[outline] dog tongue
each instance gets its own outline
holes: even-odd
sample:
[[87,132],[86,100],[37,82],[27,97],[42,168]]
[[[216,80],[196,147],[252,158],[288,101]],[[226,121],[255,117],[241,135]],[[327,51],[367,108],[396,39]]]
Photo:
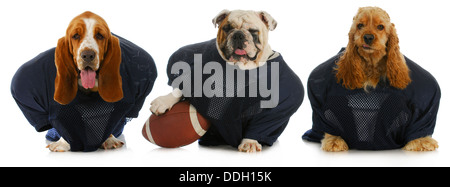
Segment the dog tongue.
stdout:
[[95,84],[95,82],[96,72],[89,68],[86,69],[81,71],[80,75],[81,79],[82,85],[85,89],[94,88]]
[[235,52],[235,54],[240,55],[246,55],[246,51],[241,49],[236,49]]

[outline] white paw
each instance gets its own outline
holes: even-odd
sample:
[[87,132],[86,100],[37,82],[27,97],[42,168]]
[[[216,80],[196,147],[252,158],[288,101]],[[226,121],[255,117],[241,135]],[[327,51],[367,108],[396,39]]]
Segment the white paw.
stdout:
[[257,140],[249,139],[244,138],[241,142],[242,143],[238,146],[238,150],[242,152],[260,152],[262,149],[261,143],[260,145]]
[[102,144],[100,148],[105,149],[105,150],[108,149],[114,149],[121,148],[124,144],[125,143],[116,138],[111,134],[106,141]]
[[68,143],[61,137],[58,141],[48,144],[46,148],[49,148],[50,151],[55,152],[65,152],[70,150],[70,144]]
[[178,102],[181,98],[181,91],[176,89],[173,92],[168,94],[164,96],[160,96],[155,99],[151,102],[151,106],[150,109],[153,114],[158,115],[164,114],[167,110],[170,110],[172,106]]

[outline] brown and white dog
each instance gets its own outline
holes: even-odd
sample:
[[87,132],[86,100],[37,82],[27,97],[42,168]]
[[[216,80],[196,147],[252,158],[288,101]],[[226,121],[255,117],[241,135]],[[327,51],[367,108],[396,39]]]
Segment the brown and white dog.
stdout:
[[[98,92],[104,101],[109,102],[115,102],[123,99],[122,86],[122,79],[120,75],[121,51],[118,37],[112,36],[106,21],[99,16],[91,12],[87,11],[74,18],[70,23],[66,31],[66,36],[59,39],[55,52],[55,63],[57,70],[57,74],[55,80],[55,85],[54,100],[63,105],[69,104],[76,96],[78,89],[81,89],[86,92]],[[70,150],[70,145],[62,138],[56,142],[52,143],[47,146],[51,151],[56,151],[60,152]],[[122,147],[124,143],[117,139],[112,135],[103,143],[102,148],[106,149]]]
[[[253,69],[265,64],[269,57],[273,58],[279,55],[278,53],[274,53],[268,43],[268,32],[274,30],[278,23],[273,19],[271,15],[263,11],[258,12],[254,11],[234,10],[235,11],[223,10],[212,20],[213,24],[219,27],[216,40],[216,46],[220,55],[227,63],[235,65],[242,69]],[[167,95],[159,97],[152,101],[150,110],[155,114],[159,115],[164,113],[168,110],[182,98],[182,92],[177,88]],[[261,151],[261,145],[256,140],[244,138],[238,147],[239,151],[250,152]]]
[[[394,24],[390,22],[390,17],[385,11],[377,7],[364,7],[359,9],[353,21],[349,34],[349,41],[346,50],[337,63],[336,78],[344,87],[351,90],[362,88],[366,91],[371,88],[375,88],[380,80],[388,79],[391,86],[400,89],[405,89],[411,82],[408,69],[404,57],[400,52],[399,41]],[[415,151],[430,151],[435,150],[438,146],[437,141],[428,136],[409,141],[403,148],[404,150]],[[326,151],[345,151],[349,149],[343,138],[325,133],[322,143],[322,149]]]

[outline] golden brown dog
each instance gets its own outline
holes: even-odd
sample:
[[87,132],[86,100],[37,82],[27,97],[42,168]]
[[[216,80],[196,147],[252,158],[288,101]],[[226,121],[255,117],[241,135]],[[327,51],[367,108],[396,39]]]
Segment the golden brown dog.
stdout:
[[[346,50],[337,63],[336,74],[337,81],[342,84],[345,88],[353,90],[363,88],[367,93],[372,88],[376,87],[380,80],[389,80],[390,86],[400,89],[405,89],[411,81],[409,74],[409,70],[406,64],[404,57],[400,52],[399,41],[394,24],[390,22],[390,17],[385,11],[377,7],[364,7],[359,9],[353,21],[349,34],[349,41]],[[428,136],[410,141],[402,149],[412,151],[430,151],[435,150],[438,146],[437,141]],[[326,133],[322,142],[322,149],[326,151],[343,151],[348,150],[347,144],[341,137],[332,135]]]

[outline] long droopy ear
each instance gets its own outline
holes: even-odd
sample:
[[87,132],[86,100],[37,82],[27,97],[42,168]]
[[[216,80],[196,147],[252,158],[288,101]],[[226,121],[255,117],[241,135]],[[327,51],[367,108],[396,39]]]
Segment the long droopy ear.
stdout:
[[121,54],[119,39],[111,34],[110,40],[108,41],[108,45],[105,57],[100,67],[99,73],[98,84],[98,90],[100,95],[104,101],[109,102],[117,102],[123,98],[122,83],[122,78],[120,74]]
[[404,57],[400,52],[399,41],[394,24],[392,22],[390,33],[388,39],[387,50],[386,75],[390,82],[390,85],[399,89],[405,89],[411,81],[409,74],[409,70],[406,64]]
[[349,42],[346,49],[344,53],[340,58],[338,62],[337,61],[336,76],[337,82],[342,84],[345,88],[353,90],[353,89],[362,88],[366,79],[364,71],[362,67],[362,61],[360,57],[357,52],[357,47],[354,42],[354,31],[352,28],[349,34]]
[[75,97],[77,93],[78,89],[77,82],[77,78],[78,76],[76,67],[71,54],[69,51],[69,45],[64,36],[58,40],[58,43],[55,52],[55,64],[57,71],[55,81],[55,85],[54,100],[59,103],[63,105],[69,104]]

